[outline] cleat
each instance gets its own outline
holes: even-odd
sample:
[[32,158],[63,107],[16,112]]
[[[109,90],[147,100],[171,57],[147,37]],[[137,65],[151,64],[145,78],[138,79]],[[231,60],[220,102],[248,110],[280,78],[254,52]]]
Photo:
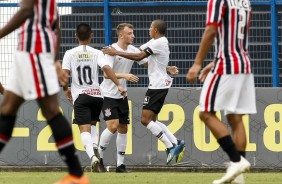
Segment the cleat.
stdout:
[[94,154],[91,158],[91,172],[99,172],[98,168],[99,166],[99,160]]
[[223,177],[218,180],[215,180],[214,179],[213,184],[219,184],[230,183],[238,176],[242,173],[246,172],[250,170],[250,164],[245,158],[241,156],[241,160],[238,162],[230,162],[229,166],[228,167],[226,173]]
[[88,177],[84,175],[80,177],[79,177],[72,175],[67,175],[59,181],[53,184],[90,184]]
[[244,175],[242,174],[238,175],[231,183],[232,184],[245,184],[245,182]]
[[125,165],[123,164],[119,165],[121,166],[116,167],[116,173],[127,173],[130,171],[127,170]]
[[176,155],[176,147],[178,147],[174,144],[173,143],[173,147],[169,148],[166,149],[167,157],[167,165],[169,165],[169,164],[173,159]]
[[182,159],[184,155],[185,148],[185,144],[184,140],[180,140],[176,141],[178,142],[177,146],[178,146],[180,151],[179,155],[178,155],[175,157],[176,161],[176,163],[179,163]]
[[103,159],[101,157],[100,160],[98,168],[98,172],[107,172],[107,171],[103,163]]

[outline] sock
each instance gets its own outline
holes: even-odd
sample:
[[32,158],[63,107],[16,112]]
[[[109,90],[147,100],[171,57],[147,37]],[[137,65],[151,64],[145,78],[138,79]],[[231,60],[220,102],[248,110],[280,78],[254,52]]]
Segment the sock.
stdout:
[[106,128],[102,133],[100,137],[100,141],[98,151],[99,149],[100,158],[103,158],[103,153],[106,149],[111,139],[114,134],[113,134]]
[[9,141],[12,135],[12,133],[16,120],[16,116],[12,116],[0,115],[0,152],[2,151],[4,147]]
[[91,134],[88,132],[83,132],[79,135],[81,135],[81,140],[84,146],[86,152],[90,159],[91,159],[94,154],[93,145],[92,139],[91,138]]
[[98,131],[95,125],[91,125],[91,136],[93,144],[93,148],[94,146],[96,148],[98,144]]
[[225,136],[217,140],[220,145],[222,148],[227,154],[232,162],[239,162],[240,160],[240,155],[238,151],[236,150],[235,145],[230,135],[226,135],[228,136]]
[[58,114],[50,120],[48,120],[48,124],[49,124],[53,132],[53,135],[59,152],[62,158],[68,166],[69,174],[79,177],[83,176],[83,172],[78,158],[74,151],[76,151],[73,142],[72,131],[70,126],[68,122],[65,118],[60,112],[59,114]]
[[244,151],[238,151],[241,156],[245,158],[246,156],[246,152]]
[[124,160],[126,148],[127,142],[127,134],[118,133],[117,136],[116,142],[117,152],[117,167],[121,165],[122,164],[124,164]]
[[166,135],[162,132],[162,128],[152,121],[147,125],[147,127],[152,133],[154,135],[165,144],[166,147],[169,148],[173,147],[173,145],[169,140]]
[[156,120],[155,123],[160,126],[162,130],[165,134],[171,143],[176,144],[177,144],[177,139],[170,131],[165,124],[162,123]]

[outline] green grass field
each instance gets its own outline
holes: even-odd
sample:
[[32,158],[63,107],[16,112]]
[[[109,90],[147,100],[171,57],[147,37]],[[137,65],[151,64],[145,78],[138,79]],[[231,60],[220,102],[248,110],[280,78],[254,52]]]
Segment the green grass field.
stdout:
[[[89,177],[92,184],[211,184],[214,179],[221,177],[224,173],[201,173],[179,172],[135,172],[123,174],[119,174],[112,172],[108,173],[86,173]],[[63,177],[65,173],[61,172],[0,172],[0,183],[3,184],[51,184]],[[282,184],[282,173],[246,173],[245,176],[246,180],[246,184]]]

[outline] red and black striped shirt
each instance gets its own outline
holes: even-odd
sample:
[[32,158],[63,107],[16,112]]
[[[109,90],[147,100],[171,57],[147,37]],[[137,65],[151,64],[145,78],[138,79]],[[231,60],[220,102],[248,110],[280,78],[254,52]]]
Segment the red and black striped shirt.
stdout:
[[19,39],[18,50],[33,53],[55,53],[56,49],[56,24],[58,20],[58,15],[56,3],[56,0],[35,0],[34,11],[34,16],[26,20],[19,29],[18,35]]
[[250,24],[251,8],[249,0],[209,0],[207,8],[207,18],[206,25],[215,25],[218,27],[217,31],[217,35],[215,39],[215,66],[212,73],[223,74],[232,74],[251,73],[251,69],[250,60],[248,52],[248,39]]

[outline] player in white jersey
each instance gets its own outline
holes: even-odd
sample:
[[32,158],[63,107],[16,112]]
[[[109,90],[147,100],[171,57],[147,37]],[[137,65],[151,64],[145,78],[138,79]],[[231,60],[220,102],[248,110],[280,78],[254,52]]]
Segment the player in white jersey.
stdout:
[[[105,76],[101,86],[104,96],[104,102],[102,110],[107,127],[102,133],[100,137],[99,149],[100,157],[100,164],[99,168],[100,172],[105,172],[105,168],[103,164],[103,154],[107,147],[110,141],[112,136],[117,132],[116,146],[117,150],[117,155],[116,172],[127,172],[124,162],[125,153],[127,142],[127,132],[129,121],[129,115],[128,98],[120,95],[114,83]],[[118,56],[108,56],[108,61],[111,65],[124,89],[127,90],[127,80],[131,82],[138,82],[139,78],[136,76],[130,73],[131,68],[135,61]],[[141,51],[132,45],[134,37],[133,30],[133,25],[126,23],[122,23],[117,26],[116,30],[118,38],[117,43],[112,44],[112,47],[120,51],[123,51],[131,53],[138,53]],[[146,58],[141,61],[137,63],[140,64],[148,63]]]
[[157,19],[153,21],[149,30],[150,36],[152,39],[148,42],[140,47],[142,51],[138,53],[129,53],[117,50],[112,47],[107,47],[102,50],[105,54],[116,55],[130,59],[138,61],[148,57],[148,66],[149,84],[148,88],[143,105],[142,116],[141,122],[145,126],[159,139],[164,143],[167,148],[167,164],[169,164],[175,157],[177,162],[179,162],[183,156],[185,145],[184,140],[178,140],[169,130],[163,123],[159,122],[156,118],[162,107],[166,96],[171,85],[173,79],[167,74],[167,70],[174,72],[173,70],[178,73],[177,67],[168,67],[170,50],[169,52],[168,40],[165,36],[166,28],[166,23],[162,20]]
[[76,37],[79,43],[79,46],[69,50],[64,55],[62,68],[68,75],[71,73],[72,80],[70,92],[67,83],[64,87],[65,95],[73,102],[74,108],[75,123],[78,124],[81,134],[81,139],[87,154],[91,160],[91,167],[93,172],[97,172],[99,164],[98,143],[98,134],[96,128],[96,124],[99,119],[99,117],[103,103],[103,95],[98,82],[98,66],[100,66],[116,87],[117,91],[122,97],[126,93],[116,77],[114,72],[108,64],[105,55],[100,51],[89,46],[93,35],[90,25],[81,22],[76,29]]

